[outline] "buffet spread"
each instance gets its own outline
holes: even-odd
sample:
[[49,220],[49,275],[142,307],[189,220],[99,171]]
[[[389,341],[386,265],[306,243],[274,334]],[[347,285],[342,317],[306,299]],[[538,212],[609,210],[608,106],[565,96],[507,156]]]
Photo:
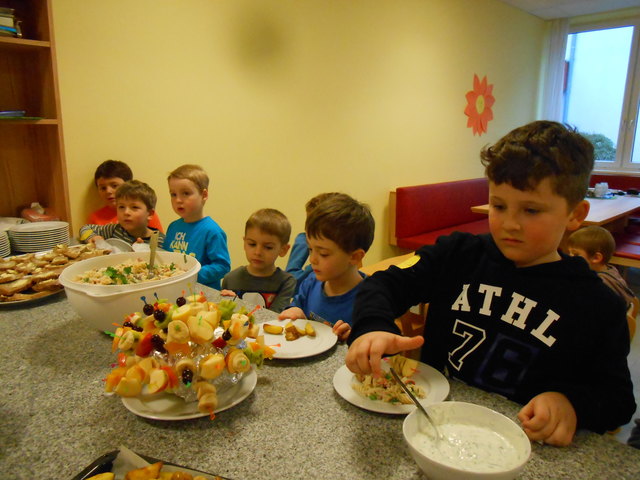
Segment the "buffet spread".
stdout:
[[[94,269],[95,259],[69,270],[63,283],[78,293],[76,284],[94,284],[103,288],[80,307],[63,296],[55,296],[25,305],[17,303],[0,311],[0,349],[3,353],[2,378],[15,388],[0,390],[0,403],[3,407],[2,428],[6,455],[0,457],[0,471],[12,473],[11,478],[136,479],[195,479],[272,477],[285,478],[423,478],[402,435],[405,415],[416,410],[390,375],[357,377],[344,366],[345,344],[338,344],[330,326],[312,320],[279,321],[275,313],[221,297],[218,292],[192,282],[199,267],[179,257],[165,257],[161,274],[135,253],[113,255],[113,267],[101,260],[99,269]],[[640,452],[609,437],[580,431],[571,447],[561,449],[534,444],[521,460],[517,478],[640,478]],[[393,366],[425,406],[453,400],[482,405],[502,415],[512,425],[520,407],[504,398],[463,385],[427,365],[399,356],[387,358],[382,370]],[[135,273],[131,263],[122,263],[123,258],[143,263],[145,267]],[[94,311],[101,321],[88,319]]]

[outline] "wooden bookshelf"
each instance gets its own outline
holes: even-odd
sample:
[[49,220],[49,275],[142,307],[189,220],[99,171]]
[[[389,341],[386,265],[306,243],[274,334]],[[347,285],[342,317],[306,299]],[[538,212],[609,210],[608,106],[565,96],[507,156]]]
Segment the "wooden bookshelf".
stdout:
[[0,7],[14,8],[16,17],[22,20],[23,38],[0,36],[0,110],[24,110],[30,119],[0,119],[0,216],[18,216],[21,210],[36,201],[45,207],[52,208],[62,220],[70,221],[67,178],[56,65],[55,46],[51,15],[51,0],[0,0]]

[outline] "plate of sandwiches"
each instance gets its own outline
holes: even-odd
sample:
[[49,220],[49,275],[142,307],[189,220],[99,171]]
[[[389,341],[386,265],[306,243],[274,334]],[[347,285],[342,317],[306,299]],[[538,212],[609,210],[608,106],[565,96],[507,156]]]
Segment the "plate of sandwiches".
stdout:
[[75,246],[59,245],[49,251],[13,256],[0,259],[0,306],[19,305],[27,303],[62,292],[64,287],[59,283],[58,278],[63,269],[74,263],[85,259],[103,255],[109,251],[97,249],[92,245],[83,245]]

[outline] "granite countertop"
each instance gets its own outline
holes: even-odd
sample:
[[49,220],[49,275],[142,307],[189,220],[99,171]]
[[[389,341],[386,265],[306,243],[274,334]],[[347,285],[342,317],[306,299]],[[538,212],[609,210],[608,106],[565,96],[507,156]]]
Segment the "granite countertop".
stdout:
[[[335,373],[343,364],[346,346],[340,343],[323,354],[301,360],[271,360],[259,369],[257,387],[245,400],[228,410],[218,413],[214,421],[204,418],[181,421],[156,421],[138,417],[127,410],[118,397],[103,394],[103,380],[114,360],[110,347],[111,338],[98,331],[90,329],[72,309],[63,293],[30,306],[0,307],[0,369],[3,387],[0,391],[1,419],[0,471],[2,478],[21,479],[48,478],[71,479],[97,458],[124,445],[139,453],[237,480],[261,478],[286,479],[424,479],[410,455],[402,437],[403,416],[374,413],[351,405],[335,392],[332,382]],[[533,444],[531,458],[519,479],[640,479],[640,451],[619,443],[612,437],[580,431],[573,444],[565,449]],[[515,419],[520,406],[499,396],[469,387],[457,381],[451,381],[450,399],[482,404]],[[260,322],[273,317],[273,313],[262,311],[256,315]]]

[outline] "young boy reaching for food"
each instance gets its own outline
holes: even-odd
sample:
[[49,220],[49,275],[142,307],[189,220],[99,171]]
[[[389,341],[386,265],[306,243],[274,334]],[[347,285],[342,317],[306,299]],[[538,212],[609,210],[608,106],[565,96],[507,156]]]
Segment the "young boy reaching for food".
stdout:
[[291,231],[291,226],[286,216],[278,210],[268,208],[256,211],[250,216],[245,225],[245,233],[243,238],[245,254],[249,263],[230,272],[223,278],[221,295],[226,296],[237,296],[246,302],[264,307],[278,313],[290,304],[296,284],[295,278],[275,265],[277,258],[285,256],[290,247],[289,242]]
[[228,251],[226,234],[218,224],[210,217],[204,215],[204,206],[208,198],[209,177],[200,166],[187,164],[176,168],[168,177],[168,182],[172,206],[174,210],[181,218],[172,222],[167,230],[165,248],[171,251],[185,253],[196,257],[201,264],[201,268],[198,274],[198,282],[215,289],[220,289],[220,281],[230,270],[230,257]]
[[333,330],[343,342],[350,334],[353,304],[356,293],[365,275],[358,269],[373,240],[375,223],[368,207],[345,194],[339,194],[323,201],[314,209],[306,220],[305,228],[309,250],[309,261],[314,271],[302,283],[290,306],[279,315],[280,319],[292,319],[304,318],[325,320],[333,324]]
[[88,224],[81,227],[79,238],[81,242],[85,243],[89,242],[94,243],[103,239],[117,238],[130,244],[140,242],[149,243],[152,234],[158,231],[158,246],[163,247],[165,235],[156,229],[149,226],[149,222],[155,210],[156,200],[156,195],[152,188],[145,183],[135,180],[131,180],[120,185],[115,192],[115,199],[118,223],[101,225],[93,224]]
[[[588,213],[589,204],[584,200],[593,163],[593,147],[584,137],[556,122],[538,121],[516,129],[480,153],[489,183],[489,215],[490,235],[452,234],[418,250],[410,261],[375,274],[363,282],[355,301],[353,329],[345,364],[355,373],[379,373],[381,356],[422,347],[421,360],[473,386],[503,395],[524,405],[518,416],[528,438],[559,446],[569,445],[578,427],[604,433],[628,422],[636,408],[626,356],[629,352],[629,336],[623,302],[592,273],[582,259],[563,255],[557,251],[565,232],[576,230]],[[402,337],[393,321],[409,308],[420,303],[430,303],[423,337]]]
[[[118,223],[115,193],[118,187],[124,183],[133,179],[133,175],[131,169],[126,163],[116,160],[106,160],[99,165],[94,174],[94,182],[104,206],[90,214],[87,223],[97,225],[115,224]],[[163,231],[157,212],[154,211],[149,221],[149,227]]]

